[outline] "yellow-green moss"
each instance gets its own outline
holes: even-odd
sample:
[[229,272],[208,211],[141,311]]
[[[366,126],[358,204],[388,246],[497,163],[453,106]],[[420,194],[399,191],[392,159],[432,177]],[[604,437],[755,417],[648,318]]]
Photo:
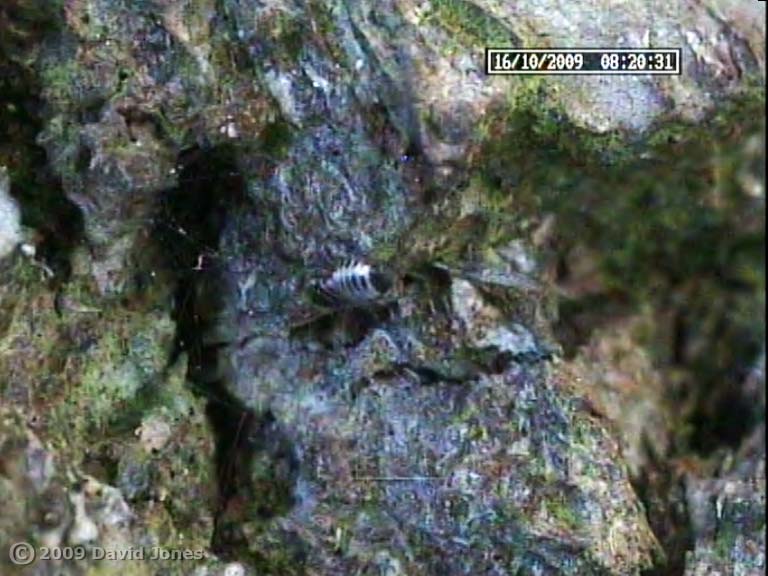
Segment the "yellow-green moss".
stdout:
[[582,522],[577,513],[573,509],[571,504],[567,502],[564,498],[555,496],[544,501],[544,506],[548,514],[558,522],[565,528],[572,531],[577,530],[582,526]]
[[174,331],[174,326],[168,317],[148,315],[144,318],[113,311],[111,316],[102,317],[106,330],[87,352],[82,362],[80,374],[70,374],[65,395],[52,409],[52,419],[61,434],[72,447],[80,446],[93,434],[104,436],[109,431],[111,425],[121,428],[120,421],[136,413],[141,414],[157,402],[157,390],[162,384],[160,377],[171,348]]
[[431,4],[432,10],[427,18],[428,22],[433,22],[446,30],[452,38],[462,45],[477,48],[488,46],[500,47],[514,45],[512,32],[498,20],[478,6],[465,0],[432,0]]
[[[594,244],[604,257],[602,264],[610,279],[635,292],[656,288],[659,272],[673,281],[712,269],[721,254],[701,247],[729,244],[729,213],[706,205],[713,177],[718,179],[727,198],[741,193],[733,187],[742,153],[734,148],[754,126],[752,119],[761,115],[764,99],[751,94],[734,102],[710,122],[698,126],[675,124],[649,136],[646,143],[633,142],[617,132],[597,136],[568,122],[558,110],[541,106],[546,98],[535,85],[515,92],[506,106],[489,117],[480,136],[485,139],[477,170],[484,183],[490,209],[506,210],[512,203],[517,211],[557,213],[561,235]],[[738,265],[746,274],[744,281],[756,281],[753,265]],[[755,254],[760,238],[740,239],[754,244]]]

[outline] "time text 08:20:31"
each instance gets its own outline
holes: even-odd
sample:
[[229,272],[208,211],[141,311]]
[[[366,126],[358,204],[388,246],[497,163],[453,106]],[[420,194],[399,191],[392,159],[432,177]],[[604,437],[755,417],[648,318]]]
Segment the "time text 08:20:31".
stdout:
[[490,75],[525,74],[634,74],[677,75],[681,73],[681,50],[677,48],[642,49],[540,49],[486,48],[486,72]]

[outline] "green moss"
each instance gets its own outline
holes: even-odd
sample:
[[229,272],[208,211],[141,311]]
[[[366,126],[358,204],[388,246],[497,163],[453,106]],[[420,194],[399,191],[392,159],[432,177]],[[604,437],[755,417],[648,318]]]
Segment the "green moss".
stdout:
[[310,16],[312,23],[311,30],[315,34],[315,38],[323,47],[327,52],[333,61],[338,63],[343,66],[346,62],[346,59],[342,44],[339,40],[340,35],[334,17],[332,5],[318,0],[312,0],[307,3],[307,12]]
[[60,64],[49,66],[44,68],[41,75],[41,82],[45,89],[45,94],[47,99],[55,102],[59,105],[62,105],[73,100],[73,95],[78,83],[79,69],[77,63],[70,61],[66,61]]
[[305,20],[283,11],[277,11],[269,19],[268,27],[272,41],[279,47],[275,52],[275,56],[281,58],[289,64],[294,64],[300,56],[303,50],[308,33]]
[[259,135],[258,146],[259,151],[268,155],[275,160],[283,159],[289,150],[293,140],[293,135],[289,123],[282,119],[278,119],[268,124],[264,127]]
[[513,46],[517,44],[514,35],[505,25],[482,9],[474,4],[465,0],[435,0],[431,1],[432,11],[428,18],[443,28],[462,45],[480,48],[487,46]]
[[308,573],[305,566],[307,552],[305,544],[296,537],[278,540],[273,540],[258,550],[251,553],[251,565],[255,568],[257,573],[267,576],[302,576]]
[[[735,188],[741,153],[728,145],[729,133],[734,145],[747,136],[748,119],[761,114],[762,99],[741,99],[704,126],[669,127],[649,138],[647,144],[632,142],[618,132],[596,136],[571,124],[555,109],[540,109],[543,96],[537,91],[521,90],[484,125],[485,149],[478,171],[492,206],[501,210],[510,205],[531,213],[552,212],[559,216],[561,233],[568,239],[590,242],[604,257],[603,268],[614,283],[637,294],[655,290],[660,282],[674,282],[716,269],[727,262],[738,264],[733,270],[745,282],[759,282],[761,275],[754,273],[762,235],[751,233],[728,242],[731,213],[711,205],[712,179],[718,178],[726,202],[737,203],[741,191]],[[719,246],[719,250],[701,250],[702,246]]]
[[[141,416],[164,399],[161,393],[160,380],[170,349],[174,332],[173,324],[168,317],[154,317],[150,314],[139,322],[119,311],[111,311],[111,316],[102,317],[108,328],[78,361],[80,365],[78,373],[69,374],[64,393],[51,409],[51,433],[75,451],[90,442],[94,435],[104,440],[117,435],[132,433],[141,420]],[[75,324],[68,329],[93,329]]]
[[[539,82],[516,84],[506,103],[489,116],[477,133],[482,142],[475,173],[481,185],[473,184],[464,194],[484,196],[476,204],[489,212],[514,213],[520,223],[536,222],[542,213],[556,215],[558,252],[564,259],[575,245],[588,250],[599,266],[604,292],[625,308],[664,310],[665,318],[676,313],[685,321],[685,335],[705,345],[685,359],[687,377],[702,389],[713,391],[753,363],[765,338],[765,324],[759,321],[765,311],[764,216],[744,187],[744,173],[760,174],[761,152],[747,152],[746,143],[764,138],[764,114],[764,93],[753,88],[721,106],[712,118],[699,124],[663,121],[642,139],[617,132],[595,135],[569,122],[562,110],[548,104],[552,92]],[[733,406],[737,399],[724,390],[718,401],[710,393],[692,401],[697,436],[683,441],[704,450],[730,436],[737,442],[739,429],[748,429],[756,414],[735,422],[714,406]],[[660,361],[670,357],[671,351],[661,350]],[[582,308],[599,302],[581,302]]]
[[544,505],[548,514],[569,530],[577,530],[583,523],[573,508],[564,498],[558,497],[555,497],[545,500]]
[[408,232],[402,236],[394,249],[382,250],[375,255],[382,260],[388,256],[393,258],[412,275],[418,276],[425,262],[439,262],[451,266],[458,266],[463,263],[475,260],[480,252],[519,235],[519,220],[515,214],[497,211],[493,206],[493,200],[476,203],[471,214],[464,216],[458,215],[459,199],[453,206],[435,217],[426,217],[418,219]]
[[713,550],[716,557],[723,561],[729,561],[733,552],[739,532],[735,527],[729,524],[720,527],[713,546]]
[[167,111],[159,108],[155,117],[161,127],[163,135],[170,139],[176,146],[181,146],[191,140],[190,133],[190,129],[188,125],[175,121],[168,117]]
[[282,462],[276,462],[270,454],[259,453],[254,456],[249,465],[249,481],[252,483],[248,490],[254,495],[250,505],[250,517],[270,517],[286,514],[293,504],[292,483],[284,477],[284,473],[281,469]]
[[0,29],[3,33],[0,37],[0,67],[6,59],[27,67],[33,66],[44,36],[57,30],[61,25],[63,13],[63,0],[3,0],[3,10],[0,14]]

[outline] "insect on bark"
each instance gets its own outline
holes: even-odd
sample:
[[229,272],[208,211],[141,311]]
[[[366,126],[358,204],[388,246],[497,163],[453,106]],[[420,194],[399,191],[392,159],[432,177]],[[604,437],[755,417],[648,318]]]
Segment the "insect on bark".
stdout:
[[364,305],[375,302],[385,295],[393,283],[383,274],[376,271],[369,265],[356,260],[347,260],[327,278],[313,285],[313,292],[319,304],[331,308],[335,308]]

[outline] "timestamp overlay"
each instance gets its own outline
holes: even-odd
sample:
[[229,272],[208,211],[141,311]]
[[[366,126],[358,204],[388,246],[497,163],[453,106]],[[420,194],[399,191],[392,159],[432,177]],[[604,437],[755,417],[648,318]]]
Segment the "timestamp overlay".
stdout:
[[490,75],[569,75],[583,74],[634,75],[681,75],[681,48],[634,49],[630,48],[562,48],[540,49],[496,48],[485,48],[485,57],[486,73]]

